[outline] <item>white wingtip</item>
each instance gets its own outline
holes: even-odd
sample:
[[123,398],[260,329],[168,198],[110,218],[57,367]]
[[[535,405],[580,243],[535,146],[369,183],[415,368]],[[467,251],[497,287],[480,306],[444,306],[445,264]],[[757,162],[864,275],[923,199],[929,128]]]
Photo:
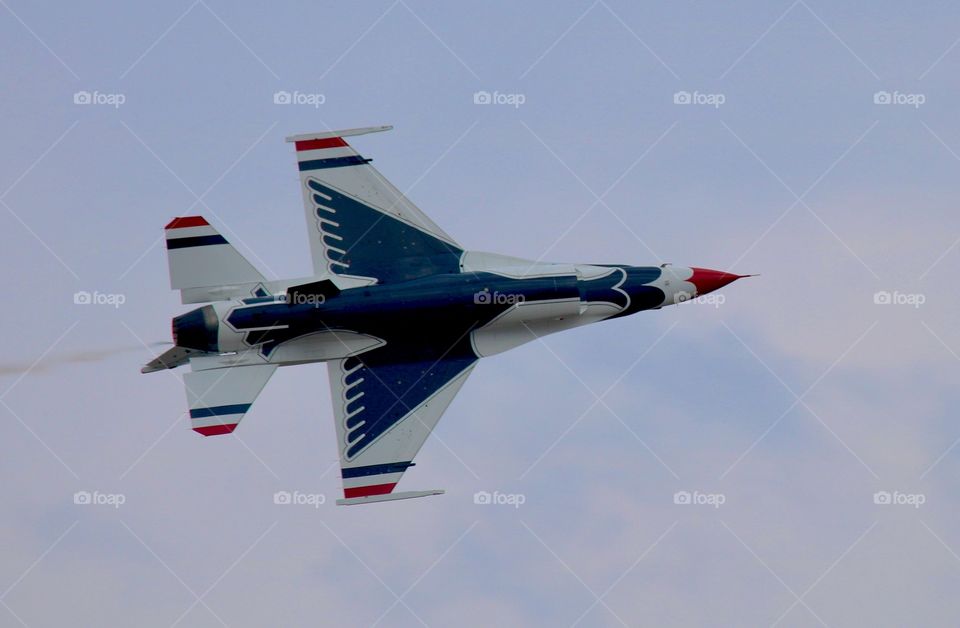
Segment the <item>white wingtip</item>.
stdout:
[[414,498],[443,494],[446,491],[439,489],[432,490],[412,491],[349,498],[336,500],[336,505],[353,505]]
[[292,142],[319,139],[325,139],[335,137],[346,137],[386,131],[393,130],[393,125],[376,126],[339,130],[303,134],[291,136],[285,138],[285,142]]

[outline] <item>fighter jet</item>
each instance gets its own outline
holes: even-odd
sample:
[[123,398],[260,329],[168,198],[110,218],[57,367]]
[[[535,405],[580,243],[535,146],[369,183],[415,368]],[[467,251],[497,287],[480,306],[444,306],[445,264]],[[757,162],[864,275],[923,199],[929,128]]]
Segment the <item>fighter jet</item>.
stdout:
[[165,228],[171,288],[180,291],[182,304],[205,304],[172,320],[173,347],[144,366],[143,373],[189,365],[184,381],[192,429],[204,436],[232,434],[278,366],[327,362],[344,496],[337,504],[350,505],[440,494],[442,490],[393,492],[438,421],[481,358],[497,354],[552,333],[686,301],[722,287],[744,276],[696,267],[550,263],[464,249],[390,183],[346,139],[393,128],[382,126],[292,136],[286,139],[295,146],[314,275],[300,279],[268,280],[202,216],[175,217]]

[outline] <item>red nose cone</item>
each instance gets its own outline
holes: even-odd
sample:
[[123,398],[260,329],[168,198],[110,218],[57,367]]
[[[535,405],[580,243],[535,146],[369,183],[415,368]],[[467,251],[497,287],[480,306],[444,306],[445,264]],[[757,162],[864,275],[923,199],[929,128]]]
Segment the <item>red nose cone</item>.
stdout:
[[733,274],[721,271],[693,267],[693,275],[687,280],[696,286],[698,296],[717,290],[738,279],[747,276]]

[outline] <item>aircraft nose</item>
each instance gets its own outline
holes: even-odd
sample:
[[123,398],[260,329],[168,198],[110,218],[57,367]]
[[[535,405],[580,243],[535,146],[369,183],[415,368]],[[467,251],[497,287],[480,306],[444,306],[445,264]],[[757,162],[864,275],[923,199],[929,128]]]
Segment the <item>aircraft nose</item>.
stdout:
[[740,278],[751,276],[749,275],[739,275],[716,270],[692,267],[693,274],[687,281],[694,284],[696,287],[698,296],[714,291],[727,285]]

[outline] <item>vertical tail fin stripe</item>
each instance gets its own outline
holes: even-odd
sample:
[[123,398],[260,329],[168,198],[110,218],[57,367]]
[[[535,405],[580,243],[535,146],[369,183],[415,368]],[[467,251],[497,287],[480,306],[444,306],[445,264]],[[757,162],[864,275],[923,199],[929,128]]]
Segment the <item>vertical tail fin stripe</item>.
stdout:
[[296,151],[302,151],[323,149],[330,148],[345,147],[349,145],[340,137],[331,137],[333,138],[316,139],[310,140],[296,141],[295,144]]
[[201,216],[191,216],[189,217],[177,217],[165,226],[165,229],[174,229],[190,227],[205,226],[210,224]]

